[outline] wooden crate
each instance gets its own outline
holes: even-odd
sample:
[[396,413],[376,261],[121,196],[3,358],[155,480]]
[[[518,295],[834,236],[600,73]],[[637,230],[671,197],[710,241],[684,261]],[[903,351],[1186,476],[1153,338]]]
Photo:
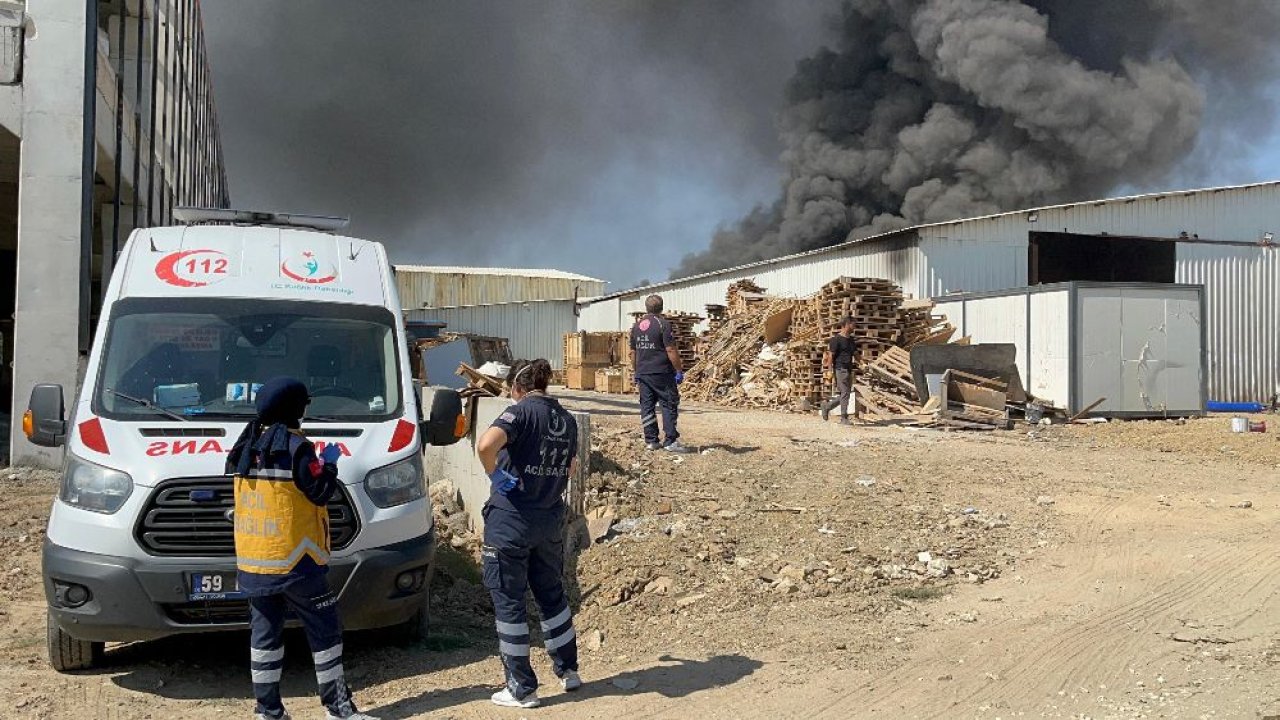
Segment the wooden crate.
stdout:
[[564,363],[566,368],[577,367],[601,367],[608,366],[616,362],[622,335],[616,332],[580,332],[578,333],[565,333],[564,338]]
[[615,370],[604,369],[596,370],[595,379],[595,389],[599,392],[614,394],[620,394],[624,392],[624,381],[625,375]]
[[596,373],[600,368],[595,366],[589,366],[585,367],[574,367],[566,368],[565,373],[566,377],[565,381],[565,385],[568,389],[575,390],[591,390],[595,388]]

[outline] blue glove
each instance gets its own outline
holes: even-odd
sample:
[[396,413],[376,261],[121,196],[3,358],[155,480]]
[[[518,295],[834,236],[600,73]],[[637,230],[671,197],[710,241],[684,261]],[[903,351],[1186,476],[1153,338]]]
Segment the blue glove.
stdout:
[[320,454],[320,459],[327,464],[336,464],[341,455],[341,450],[336,443],[326,445]]
[[488,476],[491,482],[491,486],[493,491],[500,495],[507,495],[510,491],[516,487],[519,481],[519,479],[506,470],[498,468]]
[[678,371],[675,375],[675,382],[680,385],[683,381],[685,376],[683,371]]

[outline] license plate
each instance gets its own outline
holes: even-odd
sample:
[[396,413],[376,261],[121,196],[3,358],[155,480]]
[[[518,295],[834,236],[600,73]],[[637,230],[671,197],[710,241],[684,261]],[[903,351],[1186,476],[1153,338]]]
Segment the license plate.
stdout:
[[206,600],[219,600],[240,599],[246,595],[238,589],[235,571],[223,571],[219,572],[202,572],[190,574],[189,600],[193,601]]

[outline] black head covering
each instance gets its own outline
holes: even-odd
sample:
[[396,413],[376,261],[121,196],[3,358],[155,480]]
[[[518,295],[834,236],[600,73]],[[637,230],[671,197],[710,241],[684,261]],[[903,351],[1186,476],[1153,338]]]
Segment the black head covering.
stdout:
[[260,457],[265,458],[281,453],[289,454],[289,430],[299,428],[310,399],[309,391],[301,381],[286,377],[271,379],[258,390],[256,402],[257,418],[248,424],[237,440],[228,457],[228,465],[238,476],[250,473],[255,453]]

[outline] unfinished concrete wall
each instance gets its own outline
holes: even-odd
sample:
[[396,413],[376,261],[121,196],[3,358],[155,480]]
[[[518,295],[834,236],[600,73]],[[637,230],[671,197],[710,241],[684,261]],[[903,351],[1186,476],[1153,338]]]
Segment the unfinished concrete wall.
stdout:
[[[80,314],[81,218],[84,63],[86,4],[81,0],[30,0],[27,6],[27,31],[24,46],[22,129],[18,201],[18,262],[15,310],[15,352],[12,408],[15,421],[25,410],[32,386],[41,382],[61,383],[69,395],[76,390],[78,359],[78,319]],[[11,431],[11,463],[55,467],[61,463],[62,450],[36,447],[25,439],[16,420]]]

